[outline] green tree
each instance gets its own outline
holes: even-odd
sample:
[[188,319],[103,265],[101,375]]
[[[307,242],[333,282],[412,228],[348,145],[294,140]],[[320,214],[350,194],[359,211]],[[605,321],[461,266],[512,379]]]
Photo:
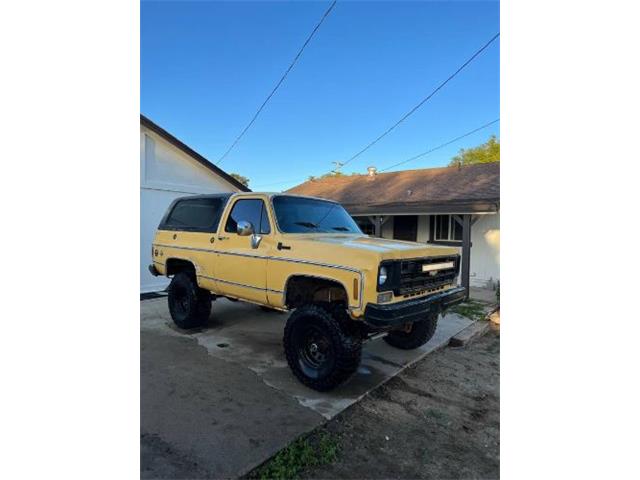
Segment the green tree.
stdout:
[[321,178],[340,177],[345,176],[345,174],[339,171],[332,171],[330,172],[325,174],[320,177]]
[[476,147],[465,149],[460,149],[459,153],[450,162],[449,166],[466,165],[481,163],[488,163],[500,161],[500,142],[493,134],[488,141]]
[[250,182],[249,178],[248,178],[237,173],[230,173],[229,175],[245,186],[248,187]]
[[[341,177],[346,176],[348,175],[344,173],[339,171],[331,171],[331,172],[324,174],[320,176],[313,176],[313,175],[308,177],[308,181],[314,181],[320,179],[336,177]],[[360,175],[356,172],[352,172],[349,176]]]

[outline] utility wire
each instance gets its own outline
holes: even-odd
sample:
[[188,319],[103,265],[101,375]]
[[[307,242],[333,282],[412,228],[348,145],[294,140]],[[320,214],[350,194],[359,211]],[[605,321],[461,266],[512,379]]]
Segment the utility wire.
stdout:
[[435,151],[445,147],[475,133],[496,123],[501,119],[498,118],[475,129],[453,139],[445,143],[439,145],[433,148],[408,159],[402,161],[380,170],[381,173],[395,167],[399,166],[427,155]]
[[[424,152],[380,170],[382,172],[425,156],[437,150],[441,149],[462,139],[488,127],[500,121],[500,119],[498,118],[479,127],[463,134]],[[253,188],[258,188],[267,186],[280,185],[285,183],[298,182],[308,179],[306,176],[305,179],[295,179],[284,181],[282,181],[259,185]]]
[[374,145],[393,130],[423,105],[468,65],[479,55],[493,42],[499,37],[500,33],[499,32],[491,38],[488,42],[477,51],[451,75],[434,89],[429,95],[422,100],[394,124],[374,140],[367,145],[361,150],[344,162],[342,166],[346,165],[358,157]]
[[225,152],[217,161],[216,165],[223,161],[244,135],[256,120],[261,112],[283,82],[302,54],[304,50],[328,15],[329,15],[335,5],[337,0],[334,0],[324,14],[318,23],[308,37],[298,52],[289,66],[275,86],[254,115],[251,120]]

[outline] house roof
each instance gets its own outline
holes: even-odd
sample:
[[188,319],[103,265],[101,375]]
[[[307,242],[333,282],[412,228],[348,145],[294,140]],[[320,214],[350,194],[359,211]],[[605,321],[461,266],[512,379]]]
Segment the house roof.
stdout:
[[338,201],[352,214],[437,213],[466,213],[497,212],[499,208],[500,191],[500,163],[496,162],[463,166],[410,170],[377,174],[373,176],[365,175],[356,175],[324,178],[306,182],[286,191],[289,193],[326,198]]
[[224,171],[216,166],[203,156],[146,117],[140,113],[140,124],[151,130],[185,153],[193,158],[206,168],[241,190],[245,192],[250,192],[251,190],[240,182]]

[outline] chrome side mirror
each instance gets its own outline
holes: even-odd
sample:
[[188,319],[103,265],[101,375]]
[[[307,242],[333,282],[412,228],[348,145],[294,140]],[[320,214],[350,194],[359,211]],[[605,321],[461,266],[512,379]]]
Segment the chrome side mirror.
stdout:
[[253,234],[251,237],[251,245],[252,249],[257,249],[259,246],[262,239],[262,237],[261,235]]
[[245,221],[239,221],[237,224],[237,234],[240,236],[248,236],[253,234],[254,232],[254,228],[251,222]]

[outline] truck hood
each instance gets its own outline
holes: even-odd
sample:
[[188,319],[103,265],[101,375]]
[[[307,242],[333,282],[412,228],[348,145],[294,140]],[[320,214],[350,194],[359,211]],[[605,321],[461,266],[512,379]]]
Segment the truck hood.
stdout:
[[453,255],[459,253],[459,249],[454,247],[436,246],[430,246],[420,243],[366,236],[330,234],[305,234],[301,235],[291,235],[288,239],[294,244],[301,242],[310,246],[315,245],[331,249],[326,251],[328,255],[338,249],[351,251],[358,256],[376,257],[378,260],[411,258],[431,256]]

